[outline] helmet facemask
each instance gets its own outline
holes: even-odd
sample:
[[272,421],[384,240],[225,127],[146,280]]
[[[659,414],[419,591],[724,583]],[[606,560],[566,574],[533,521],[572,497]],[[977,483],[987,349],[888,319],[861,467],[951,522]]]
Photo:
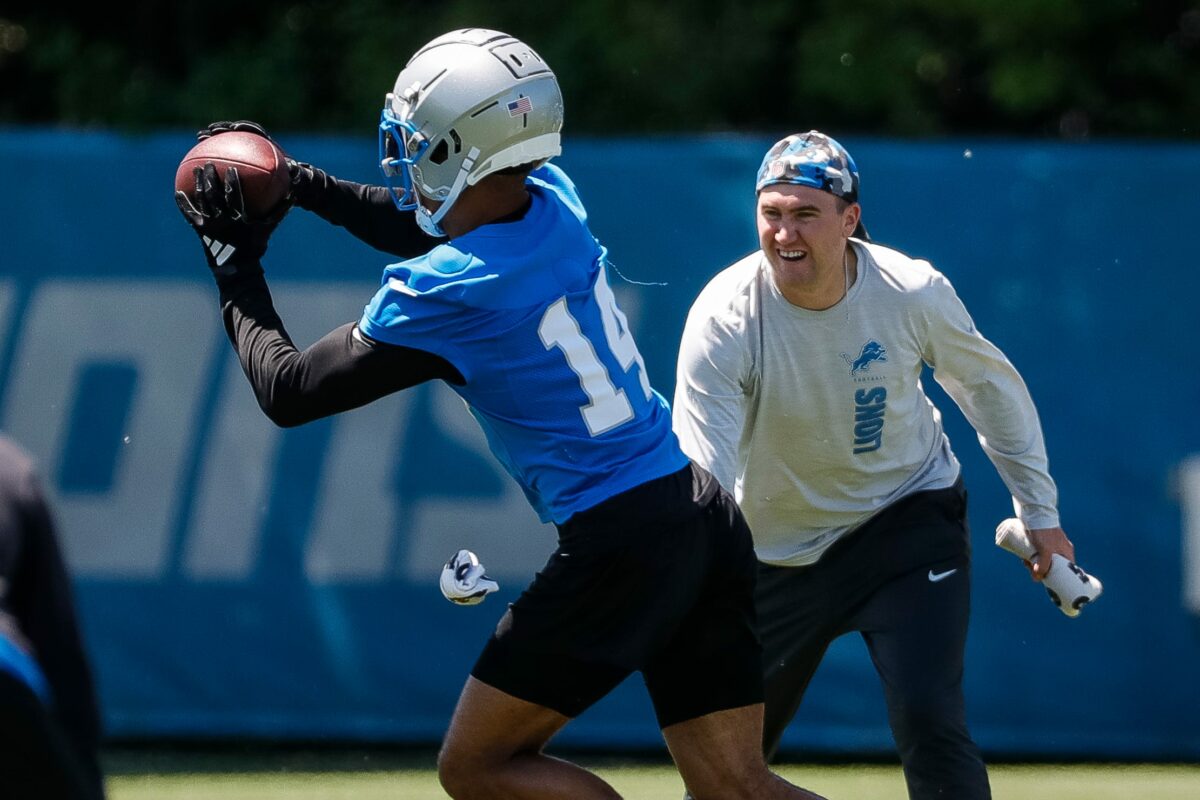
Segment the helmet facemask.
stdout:
[[379,127],[379,164],[387,186],[398,209],[402,211],[415,210],[419,204],[415,192],[410,169],[428,147],[428,143],[412,126],[411,122],[396,118],[391,112],[391,93],[382,112]]

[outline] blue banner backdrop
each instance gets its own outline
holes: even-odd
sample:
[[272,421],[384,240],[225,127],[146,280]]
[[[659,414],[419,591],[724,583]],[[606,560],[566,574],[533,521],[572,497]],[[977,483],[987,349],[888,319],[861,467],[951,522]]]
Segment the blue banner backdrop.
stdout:
[[[441,386],[423,386],[347,415],[283,432],[260,414],[220,329],[215,294],[194,238],[174,208],[170,181],[192,137],[182,132],[134,137],[67,131],[0,131],[0,424],[38,456],[54,500],[111,736],[236,736],[437,742],[478,649],[503,610],[553,549],[554,529],[539,524],[456,398]],[[1059,615],[1013,557],[992,546],[992,528],[1012,511],[1005,491],[960,414],[928,379],[965,470],[975,534],[974,612],[967,661],[968,714],[977,739],[988,754],[1149,759],[1200,757],[1200,628],[1182,605],[1181,516],[1174,469],[1200,446],[1193,398],[1200,395],[1200,375],[1189,352],[1198,332],[1200,283],[1186,243],[1200,211],[1200,147],[1120,141],[1082,145],[982,140],[902,142],[843,137],[862,171],[865,220],[874,238],[930,260],[953,281],[982,332],[1002,347],[1022,372],[1040,408],[1065,522],[1085,568],[1104,579],[1107,594],[1076,621]],[[576,180],[615,265],[613,280],[657,387],[670,397],[678,339],[690,300],[716,271],[755,247],[752,177],[771,136],[568,141],[560,162]],[[300,210],[280,228],[265,261],[282,315],[299,344],[359,315],[387,259]],[[794,752],[868,754],[891,749],[881,692],[860,640],[846,636],[832,648],[784,744]],[[565,730],[561,744],[614,748],[659,747],[660,741],[643,688],[635,677]],[[504,591],[479,608],[453,608],[435,588],[440,565],[459,546],[478,551]],[[374,181],[374,141],[296,136],[283,142],[293,154],[347,178]]]

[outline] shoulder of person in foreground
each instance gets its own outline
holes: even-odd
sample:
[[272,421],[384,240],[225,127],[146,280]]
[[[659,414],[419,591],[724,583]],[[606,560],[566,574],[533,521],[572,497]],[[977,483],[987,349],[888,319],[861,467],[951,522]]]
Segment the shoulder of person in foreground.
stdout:
[[5,524],[24,525],[37,513],[34,509],[46,507],[47,499],[42,486],[42,479],[36,459],[25,447],[7,434],[0,432],[0,502],[4,506],[0,511]]
[[40,497],[33,460],[29,453],[7,435],[0,433],[0,611],[3,611],[13,575],[17,571],[23,547],[23,540],[28,518],[27,511],[30,503],[39,501]]
[[34,468],[32,456],[20,445],[7,434],[0,432],[0,473],[6,478],[12,475],[24,476],[33,472]]

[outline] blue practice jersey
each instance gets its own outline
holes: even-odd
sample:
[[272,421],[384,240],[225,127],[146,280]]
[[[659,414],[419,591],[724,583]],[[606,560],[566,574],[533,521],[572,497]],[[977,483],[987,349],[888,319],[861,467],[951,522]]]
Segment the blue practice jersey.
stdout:
[[545,165],[527,180],[533,203],[522,220],[484,226],[432,249],[430,254],[386,267],[381,288],[366,308],[359,327],[374,340],[434,352],[453,364],[465,379],[465,385],[452,387],[464,399],[484,430],[493,453],[519,483],[542,520],[561,523],[575,513],[640,484],[681,469],[687,462],[672,431],[669,405],[651,386],[641,357],[607,280],[604,249],[588,230],[585,211],[570,180],[559,168]]

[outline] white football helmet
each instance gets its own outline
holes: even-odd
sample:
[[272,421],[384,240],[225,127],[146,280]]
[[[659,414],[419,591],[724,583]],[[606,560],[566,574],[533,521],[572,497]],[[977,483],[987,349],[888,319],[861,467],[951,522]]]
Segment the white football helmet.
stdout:
[[[380,168],[399,209],[416,211],[418,225],[430,236],[444,236],[440,222],[466,187],[501,169],[530,163],[539,164],[561,153],[560,134],[563,118],[562,94],[553,72],[533,49],[512,36],[496,31],[474,28],[445,33],[418,50],[398,76],[393,91],[387,95],[379,127]],[[432,213],[420,204],[417,193],[442,204]]]

